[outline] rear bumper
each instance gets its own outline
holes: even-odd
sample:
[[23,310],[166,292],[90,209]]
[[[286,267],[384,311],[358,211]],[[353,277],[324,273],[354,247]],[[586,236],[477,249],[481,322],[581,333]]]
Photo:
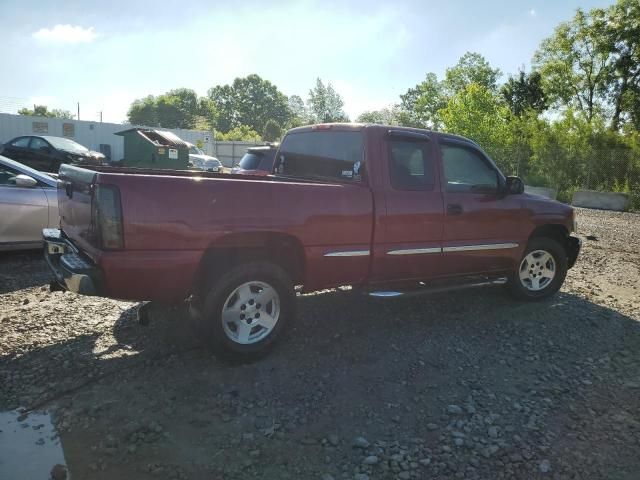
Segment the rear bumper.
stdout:
[[568,268],[572,268],[577,260],[581,247],[582,242],[580,238],[572,236],[568,236],[567,239],[567,252]]
[[57,283],[65,289],[78,294],[94,296],[102,294],[102,274],[99,268],[81,254],[59,229],[43,229],[44,257]]

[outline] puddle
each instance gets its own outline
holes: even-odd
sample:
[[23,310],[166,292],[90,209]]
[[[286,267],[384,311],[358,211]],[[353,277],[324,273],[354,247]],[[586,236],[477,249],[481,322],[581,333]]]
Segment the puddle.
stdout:
[[50,415],[45,412],[32,412],[23,420],[19,422],[20,411],[14,410],[0,413],[0,479],[41,480],[49,480],[52,467],[57,464],[66,464],[60,439],[52,423]]

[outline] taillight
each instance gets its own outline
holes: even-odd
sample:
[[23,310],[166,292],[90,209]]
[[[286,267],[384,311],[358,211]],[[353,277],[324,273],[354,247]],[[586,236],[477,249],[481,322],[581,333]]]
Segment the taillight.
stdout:
[[124,244],[120,196],[119,189],[115,186],[99,184],[95,186],[92,202],[92,222],[97,241],[99,246],[104,249],[118,249],[123,248]]

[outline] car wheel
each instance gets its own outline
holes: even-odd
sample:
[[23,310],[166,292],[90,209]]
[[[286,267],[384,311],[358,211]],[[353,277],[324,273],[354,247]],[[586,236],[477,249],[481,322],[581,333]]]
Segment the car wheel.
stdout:
[[529,242],[515,272],[510,279],[508,286],[511,293],[517,298],[523,300],[540,300],[555,294],[563,284],[567,273],[567,252],[559,242],[551,238],[541,237],[534,237]]
[[258,358],[265,354],[291,325],[295,312],[295,291],[289,275],[280,266],[267,262],[255,262],[236,266],[213,282],[206,295],[201,322],[206,339],[216,354],[230,360],[250,361]]

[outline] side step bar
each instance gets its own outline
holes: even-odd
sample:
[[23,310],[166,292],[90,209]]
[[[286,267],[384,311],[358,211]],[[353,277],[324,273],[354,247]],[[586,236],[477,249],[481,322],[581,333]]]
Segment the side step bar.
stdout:
[[413,290],[401,291],[375,291],[367,292],[368,296],[379,298],[392,298],[416,296],[421,295],[454,291],[470,288],[497,285],[503,285],[507,283],[508,279],[505,277],[500,277],[494,279],[475,282],[444,286],[428,287],[424,287]]

